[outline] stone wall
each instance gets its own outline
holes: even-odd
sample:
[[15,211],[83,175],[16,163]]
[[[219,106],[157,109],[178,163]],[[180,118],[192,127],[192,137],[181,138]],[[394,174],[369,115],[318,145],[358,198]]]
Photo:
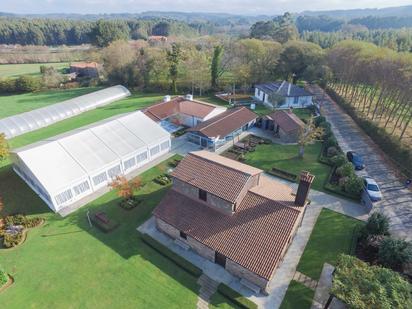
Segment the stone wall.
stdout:
[[243,278],[248,281],[258,286],[263,290],[265,290],[267,286],[268,282],[269,281],[265,279],[250,271],[238,264],[227,258],[226,261],[226,270],[236,276],[236,277]]
[[174,239],[180,238],[180,231],[162,220],[158,218],[156,218],[156,225],[158,229],[168,235]]
[[231,203],[212,194],[207,193],[207,201],[205,202],[199,199],[199,189],[196,187],[182,181],[178,179],[174,178],[173,181],[173,188],[177,191],[197,201],[214,207],[227,213],[231,214],[233,210],[234,205]]
[[196,253],[214,263],[215,259],[215,251],[208,247],[204,245],[195,239],[189,236],[187,236],[187,242],[190,246]]

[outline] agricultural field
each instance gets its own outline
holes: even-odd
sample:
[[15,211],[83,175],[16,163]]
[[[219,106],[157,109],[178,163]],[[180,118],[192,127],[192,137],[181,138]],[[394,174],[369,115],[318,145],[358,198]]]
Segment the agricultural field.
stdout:
[[25,112],[53,104],[95,91],[99,90],[101,87],[88,87],[86,88],[79,88],[64,90],[52,90],[41,92],[27,93],[23,94],[11,95],[6,95],[0,96],[0,119],[17,114]]
[[44,65],[45,66],[52,66],[61,73],[62,73],[64,69],[69,68],[70,64],[66,62],[60,63],[45,63],[23,64],[4,64],[0,65],[0,77],[12,78],[16,78],[22,75],[40,76],[40,66]]

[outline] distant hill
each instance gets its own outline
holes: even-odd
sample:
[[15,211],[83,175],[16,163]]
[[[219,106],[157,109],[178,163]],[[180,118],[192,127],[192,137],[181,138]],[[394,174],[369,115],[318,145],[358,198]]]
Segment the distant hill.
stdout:
[[301,15],[312,16],[322,16],[320,15],[328,16],[334,18],[351,19],[365,17],[369,16],[382,17],[388,17],[392,16],[401,17],[408,17],[408,16],[412,17],[412,5],[408,6],[390,7],[386,8],[376,9],[371,8],[365,9],[357,9],[341,10],[319,11],[305,11],[299,14]]

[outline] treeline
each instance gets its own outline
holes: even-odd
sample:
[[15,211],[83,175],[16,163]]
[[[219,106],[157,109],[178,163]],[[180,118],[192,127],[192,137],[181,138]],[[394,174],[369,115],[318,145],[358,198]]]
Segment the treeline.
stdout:
[[412,28],[408,29],[377,30],[359,29],[359,27],[350,27],[343,31],[330,32],[314,31],[304,31],[301,35],[301,39],[320,45],[323,48],[331,48],[339,42],[345,40],[355,40],[369,42],[381,47],[386,47],[401,52],[412,52]]
[[404,164],[412,173],[412,152],[411,148],[412,142],[412,74],[412,54],[398,53],[386,48],[381,48],[369,43],[350,41],[345,41],[334,47],[328,54],[328,64],[335,76],[329,83],[331,89],[344,99],[344,103],[348,105],[366,132],[380,144],[384,151]]
[[95,21],[52,19],[35,19],[13,18],[0,18],[0,44],[41,45],[47,45],[51,46],[62,45],[77,45],[89,43],[96,44],[100,46],[104,46],[116,39],[145,39],[151,35],[177,35],[192,36],[198,33],[199,29],[198,25],[191,26],[185,23],[177,21],[156,19],[150,20],[101,20]]

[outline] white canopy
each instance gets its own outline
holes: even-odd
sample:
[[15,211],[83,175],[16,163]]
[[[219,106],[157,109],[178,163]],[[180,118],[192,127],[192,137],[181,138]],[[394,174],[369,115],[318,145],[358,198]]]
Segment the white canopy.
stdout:
[[66,101],[41,108],[9,117],[0,119],[0,132],[4,133],[8,139],[49,125],[74,116],[95,108],[106,105],[126,97],[130,95],[129,90],[122,86],[118,85],[74,98]]

